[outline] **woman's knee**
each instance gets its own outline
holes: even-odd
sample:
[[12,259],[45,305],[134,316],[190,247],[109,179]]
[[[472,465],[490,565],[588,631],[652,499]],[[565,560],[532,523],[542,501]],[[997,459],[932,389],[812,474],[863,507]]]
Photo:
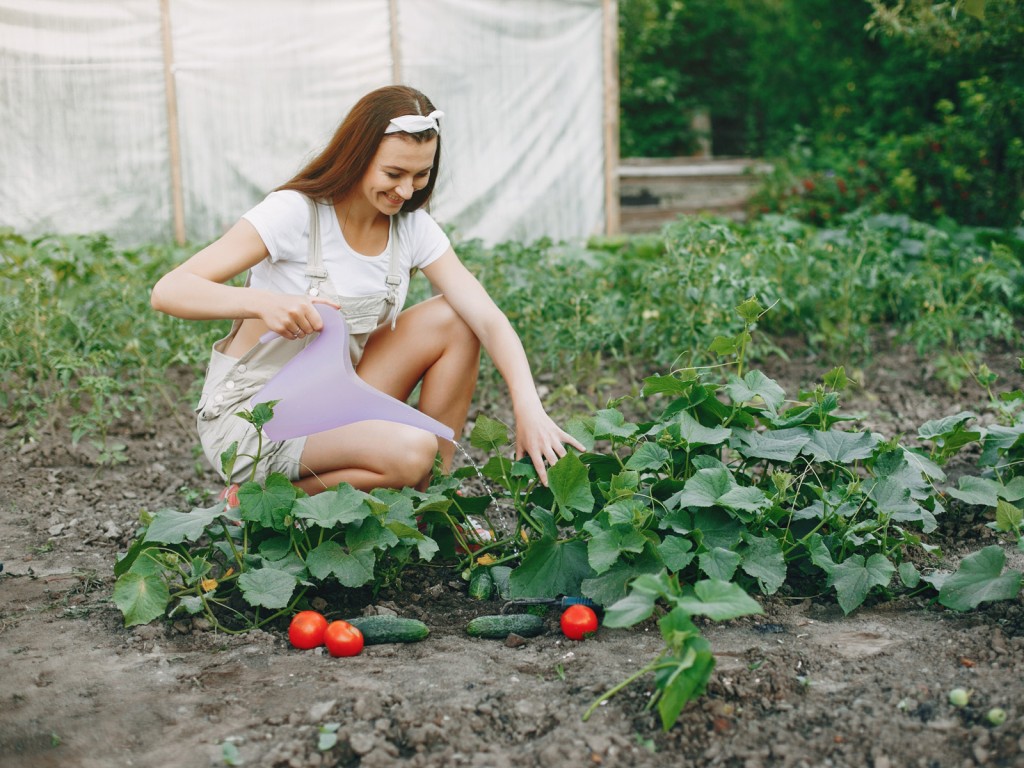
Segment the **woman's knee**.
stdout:
[[437,438],[432,434],[423,430],[404,426],[397,430],[391,448],[394,460],[387,469],[389,484],[395,487],[415,486],[431,472],[438,449]]
[[480,342],[474,331],[449,303],[444,296],[439,296],[431,300],[433,304],[432,310],[435,314],[434,321],[437,325],[437,331],[450,343],[479,350]]

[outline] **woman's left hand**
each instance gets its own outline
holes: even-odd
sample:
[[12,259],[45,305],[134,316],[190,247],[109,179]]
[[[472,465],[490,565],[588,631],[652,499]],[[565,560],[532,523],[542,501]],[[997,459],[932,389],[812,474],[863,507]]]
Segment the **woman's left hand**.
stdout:
[[516,413],[516,458],[520,459],[525,455],[529,455],[540,480],[544,486],[548,486],[547,467],[555,463],[566,454],[566,443],[582,452],[586,449],[573,437],[560,428],[540,406],[524,414]]

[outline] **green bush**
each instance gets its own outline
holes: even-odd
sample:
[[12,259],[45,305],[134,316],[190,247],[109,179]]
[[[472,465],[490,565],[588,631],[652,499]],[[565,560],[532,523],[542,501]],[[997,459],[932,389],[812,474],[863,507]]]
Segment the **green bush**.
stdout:
[[720,2],[665,0],[623,0],[621,8],[621,151],[624,156],[690,155],[698,144],[691,117],[702,108],[711,113],[713,153],[770,156],[777,169],[757,198],[751,210],[780,212],[819,224],[834,222],[840,215],[863,206],[872,212],[900,212],[931,222],[947,217],[969,225],[1019,227],[1024,209],[1024,27],[1024,5],[1013,0],[974,0],[968,3],[899,2],[834,3],[827,0],[724,0]]
[[[835,364],[859,363],[870,356],[873,333],[882,327],[898,329],[898,340],[935,359],[940,374],[954,387],[967,372],[963,359],[976,365],[994,340],[1020,344],[1016,319],[1024,312],[1024,237],[1011,231],[926,224],[904,215],[849,213],[825,227],[774,214],[743,223],[684,217],[654,236],[594,240],[590,244],[506,243],[487,249],[478,242],[457,244],[457,249],[517,328],[540,381],[548,386],[549,400],[571,410],[602,404],[624,376],[635,380],[651,372],[728,363],[744,352],[750,360],[762,359],[783,335],[800,338]],[[155,246],[120,252],[104,237],[48,237],[31,241],[9,232],[0,234],[0,325],[13,343],[0,348],[0,396],[7,415],[7,436],[26,441],[42,430],[69,429],[71,440],[94,439],[116,461],[105,435],[128,416],[148,419],[161,409],[178,409],[197,394],[183,394],[181,383],[198,383],[212,342],[227,330],[227,324],[181,321],[152,311],[148,290],[160,275],[185,257],[185,250]],[[505,386],[489,361],[481,373],[480,404],[484,410],[506,398]],[[752,298],[769,312],[752,317],[762,332],[743,342],[741,323],[734,310]],[[412,302],[430,293],[426,281],[417,278],[409,295]]]
[[154,245],[127,251],[117,250],[106,236],[46,236],[30,240],[9,230],[0,230],[0,327],[10,343],[0,346],[0,400],[12,435],[29,441],[40,431],[67,425],[73,443],[86,436],[95,439],[107,459],[116,460],[118,454],[105,438],[112,424],[135,413],[148,419],[157,408],[175,402],[180,394],[166,376],[168,369],[200,366],[218,330],[211,324],[188,323],[155,313],[149,305],[149,290],[160,276],[187,255],[184,249]]

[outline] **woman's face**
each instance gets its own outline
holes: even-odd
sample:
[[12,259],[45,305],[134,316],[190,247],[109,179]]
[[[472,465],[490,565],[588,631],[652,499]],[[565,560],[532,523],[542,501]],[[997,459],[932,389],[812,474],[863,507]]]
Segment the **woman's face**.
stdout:
[[398,213],[407,200],[411,198],[414,192],[424,187],[428,182],[432,169],[437,143],[437,138],[422,143],[399,136],[385,136],[364,175],[359,189],[370,204],[383,214],[390,215]]

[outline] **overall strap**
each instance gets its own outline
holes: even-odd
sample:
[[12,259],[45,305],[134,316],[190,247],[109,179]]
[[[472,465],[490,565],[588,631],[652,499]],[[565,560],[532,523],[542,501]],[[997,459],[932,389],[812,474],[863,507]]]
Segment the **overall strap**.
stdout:
[[391,322],[391,329],[394,330],[397,322],[397,317],[400,309],[398,299],[398,289],[402,282],[402,277],[400,271],[400,261],[398,235],[397,215],[389,216],[389,236],[388,240],[389,258],[388,274],[385,281],[387,288],[387,296],[386,300],[391,306],[389,313],[389,318]]
[[308,293],[312,296],[319,296],[321,284],[329,277],[323,262],[321,247],[320,228],[318,206],[312,198],[305,196],[310,210],[309,241],[307,260],[305,273],[309,281]]

